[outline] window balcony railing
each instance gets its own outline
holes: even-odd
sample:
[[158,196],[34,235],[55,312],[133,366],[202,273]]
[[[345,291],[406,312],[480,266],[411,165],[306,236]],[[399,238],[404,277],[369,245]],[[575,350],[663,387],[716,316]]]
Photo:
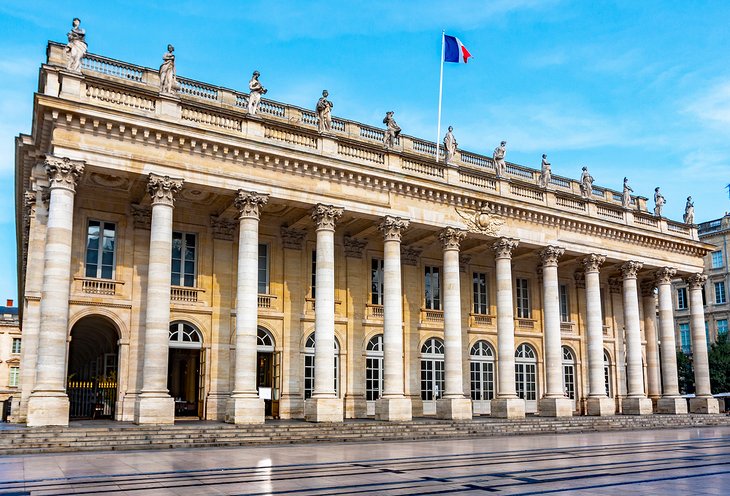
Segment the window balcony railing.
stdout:
[[[314,313],[315,311],[316,305],[316,300],[315,298],[307,297],[309,298],[305,298],[306,304],[306,312],[309,313]],[[341,300],[335,300],[335,304],[334,309],[335,309],[335,313],[337,313],[338,308],[341,304]]]
[[205,290],[201,288],[188,287],[178,286],[171,286],[171,292],[170,297],[171,301],[175,301],[189,303],[199,303],[199,294],[204,292]]
[[494,316],[486,314],[480,314],[470,313],[470,325],[473,327],[485,327],[493,325],[494,320]]
[[264,294],[258,294],[258,308],[263,309],[269,309],[273,308],[274,301],[277,297],[276,295]]
[[443,324],[444,320],[444,315],[443,310],[421,309],[421,323],[438,324]]
[[384,309],[383,305],[373,304],[366,304],[366,319],[371,320],[382,320],[384,317]]
[[116,289],[117,285],[125,284],[121,281],[108,279],[92,278],[76,278],[81,281],[81,291],[84,293],[96,295],[105,295],[112,296],[116,294]]
[[560,325],[561,331],[562,333],[571,334],[574,332],[574,323],[572,322],[561,322]]
[[515,318],[515,327],[519,330],[534,330],[536,326],[536,320],[532,319],[522,318]]

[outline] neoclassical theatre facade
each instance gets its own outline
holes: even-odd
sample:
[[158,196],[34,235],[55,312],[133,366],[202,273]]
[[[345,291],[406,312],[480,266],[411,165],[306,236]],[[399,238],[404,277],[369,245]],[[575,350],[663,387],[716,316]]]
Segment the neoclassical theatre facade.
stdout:
[[387,421],[427,416],[461,420],[477,415],[517,418],[534,413],[546,416],[685,413],[688,405],[678,391],[671,281],[684,277],[689,286],[697,396],[688,407],[697,413],[718,411],[710,393],[702,303],[703,257],[711,248],[698,241],[695,227],[650,214],[643,197],[632,197],[625,207],[619,192],[596,186],[583,193],[577,181],[557,176],[541,185],[539,171],[509,163],[501,174],[492,158],[460,150],[447,162],[435,159],[435,144],[405,135],[387,137],[386,130],[335,117],[323,130],[316,112],[263,99],[255,116],[248,111],[248,94],[178,77],[172,89],[161,93],[158,71],[86,53],[79,70],[69,68],[64,45],[50,42],[34,99],[32,132],[16,139],[16,190],[22,329],[21,394],[15,399],[14,418],[31,426],[63,425],[75,418],[108,418],[145,424],[165,424],[184,416],[241,423],[262,423],[267,416],[332,422],[370,416]]

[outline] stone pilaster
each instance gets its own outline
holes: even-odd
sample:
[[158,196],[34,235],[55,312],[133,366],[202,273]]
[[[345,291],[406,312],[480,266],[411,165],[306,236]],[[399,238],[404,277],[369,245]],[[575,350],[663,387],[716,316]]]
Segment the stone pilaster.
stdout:
[[644,327],[644,335],[646,342],[647,393],[654,403],[661,395],[661,388],[657,332],[656,317],[657,307],[655,293],[655,283],[653,279],[651,280],[644,280],[640,285]]
[[657,413],[676,414],[687,414],[687,403],[684,398],[680,397],[678,382],[678,375],[676,359],[676,347],[672,298],[672,288],[671,283],[676,274],[676,269],[669,267],[664,267],[655,272],[656,282],[658,290],[658,303],[661,349],[661,368],[663,391],[662,397],[657,402]]
[[704,309],[702,299],[702,289],[707,279],[706,275],[699,273],[690,275],[687,279],[689,287],[690,310],[692,343],[692,351],[695,380],[696,397],[690,399],[690,413],[719,413],[719,403],[711,394],[711,389],[709,373],[708,350],[708,344],[706,338]]
[[170,286],[173,208],[175,197],[182,187],[183,180],[150,173],[148,187],[152,205],[146,304],[146,309],[142,377],[142,389],[136,400],[134,422],[138,424],[174,424],[174,400],[169,394],[167,387],[169,348]]

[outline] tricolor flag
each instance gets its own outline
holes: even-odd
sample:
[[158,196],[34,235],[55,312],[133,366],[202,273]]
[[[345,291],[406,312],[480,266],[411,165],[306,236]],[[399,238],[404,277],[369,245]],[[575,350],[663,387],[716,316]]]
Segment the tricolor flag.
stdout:
[[472,56],[465,46],[461,42],[458,38],[444,34],[444,62],[467,63],[468,59]]

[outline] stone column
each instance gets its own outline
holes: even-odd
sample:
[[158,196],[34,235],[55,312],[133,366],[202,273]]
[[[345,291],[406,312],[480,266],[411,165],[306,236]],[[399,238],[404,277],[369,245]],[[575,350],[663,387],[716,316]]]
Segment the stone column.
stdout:
[[542,262],[544,333],[545,351],[546,388],[544,397],[538,403],[538,411],[541,416],[559,417],[568,417],[573,415],[573,401],[565,396],[563,384],[562,357],[558,271],[558,260],[564,253],[564,248],[549,246],[538,252]]
[[36,381],[28,402],[27,426],[69,425],[69,401],[65,389],[69,302],[71,277],[71,253],[73,226],[73,210],[76,185],[84,170],[83,162],[46,156],[45,167],[49,180],[50,197],[48,211],[40,308],[40,328],[36,368]]
[[634,261],[628,261],[621,266],[623,278],[623,303],[626,339],[627,358],[628,394],[621,405],[623,414],[638,415],[651,414],[653,409],[652,402],[645,396],[639,309],[637,285],[637,274],[644,264]]
[[697,273],[688,277],[687,282],[689,286],[690,313],[692,341],[692,356],[695,379],[695,398],[690,398],[690,413],[719,413],[719,405],[718,400],[712,397],[709,373],[708,350],[708,344],[706,339],[704,310],[702,298],[702,288],[708,278],[705,274]]
[[315,367],[313,396],[305,402],[305,419],[314,422],[343,422],[343,404],[336,394],[334,387],[334,341],[335,337],[334,298],[334,265],[334,238],[335,224],[342,214],[344,209],[329,205],[317,204],[312,211],[312,217],[316,225],[316,291],[315,314]]
[[403,231],[409,227],[409,221],[398,217],[386,216],[378,226],[384,236],[384,278],[383,282],[384,302],[383,335],[384,349],[384,390],[382,396],[376,402],[376,418],[380,420],[397,421],[409,421],[412,417],[412,406],[410,398],[406,398],[404,394],[404,387],[403,362],[404,358],[403,339],[403,298],[401,268],[401,236]]
[[463,384],[461,306],[459,266],[459,252],[460,242],[466,237],[466,232],[458,229],[448,227],[439,232],[439,238],[442,244],[444,257],[443,268],[443,291],[445,370],[445,389],[443,397],[436,402],[437,412],[437,417],[441,419],[462,420],[472,418],[471,400],[465,396]]
[[142,378],[142,389],[136,400],[134,422],[138,424],[174,424],[174,400],[170,395],[167,387],[169,348],[172,227],[174,197],[182,187],[183,180],[150,173],[148,187],[152,205],[148,273],[145,308],[146,312],[144,338]]
[[243,424],[260,424],[264,422],[264,400],[259,398],[256,381],[257,363],[258,281],[258,251],[260,210],[268,201],[268,195],[239,190],[234,203],[239,212],[239,232],[236,293],[236,341],[233,390],[226,409],[226,421],[230,423]]
[[677,273],[675,268],[665,267],[655,272],[656,282],[658,289],[658,300],[661,353],[661,369],[663,389],[663,394],[657,403],[657,413],[674,414],[687,414],[687,403],[685,399],[680,397],[678,382],[678,375],[676,359],[677,348],[676,350],[671,282]]
[[498,384],[496,398],[491,401],[491,416],[503,418],[525,418],[525,401],[517,397],[515,379],[515,351],[514,324],[514,298],[512,288],[511,258],[512,252],[518,245],[518,239],[501,238],[492,245],[495,254],[497,289],[497,330],[498,334],[497,351],[497,372]]
[[588,344],[589,386],[589,395],[587,401],[587,415],[597,415],[602,416],[615,414],[615,402],[607,396],[604,375],[603,322],[601,307],[601,302],[599,270],[605,260],[605,256],[592,254],[582,259],[585,274],[586,296],[586,331]]
[[642,298],[642,303],[644,327],[644,335],[646,342],[647,393],[654,404],[661,395],[660,371],[659,366],[659,356],[656,321],[657,306],[654,288],[655,288],[655,283],[653,279],[643,281],[640,286]]

